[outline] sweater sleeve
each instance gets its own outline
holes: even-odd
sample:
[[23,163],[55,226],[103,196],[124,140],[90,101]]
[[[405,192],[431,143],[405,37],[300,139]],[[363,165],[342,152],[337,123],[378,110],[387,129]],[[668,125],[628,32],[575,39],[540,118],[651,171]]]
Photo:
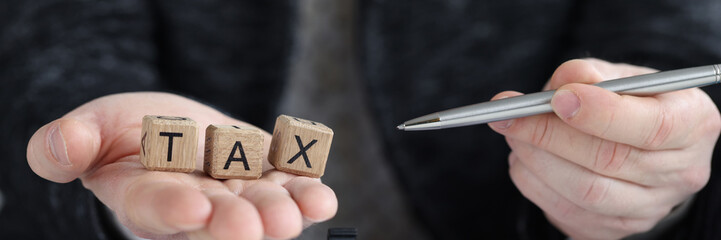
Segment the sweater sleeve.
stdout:
[[145,1],[127,0],[121,1],[41,0],[37,1],[3,1],[0,5],[0,78],[3,84],[0,88],[0,109],[3,115],[0,119],[0,152],[4,153],[0,173],[0,187],[5,199],[3,208],[0,214],[0,238],[25,239],[107,239],[92,203],[92,194],[83,188],[79,181],[68,184],[56,184],[37,177],[30,169],[25,158],[25,146],[33,132],[44,124],[58,117],[85,102],[97,97],[119,92],[152,89],[156,88],[155,53],[153,39],[153,19]]
[[[572,15],[574,29],[569,36],[569,58],[586,57],[593,57],[615,62],[622,62],[664,70],[721,63],[721,2],[713,0],[702,0],[691,3],[678,0],[642,0],[638,1],[608,0],[579,1],[576,11]],[[712,175],[706,187],[695,196],[692,201],[684,206],[683,216],[675,216],[674,224],[666,224],[662,227],[658,226],[646,235],[672,239],[721,239],[721,228],[716,227],[721,218],[721,209],[718,205],[721,200],[721,170],[718,164],[713,164]],[[721,88],[717,86],[710,86],[703,89],[709,94],[718,106],[721,102]],[[713,161],[720,161],[721,147],[717,143]],[[646,239],[643,233],[633,239]]]

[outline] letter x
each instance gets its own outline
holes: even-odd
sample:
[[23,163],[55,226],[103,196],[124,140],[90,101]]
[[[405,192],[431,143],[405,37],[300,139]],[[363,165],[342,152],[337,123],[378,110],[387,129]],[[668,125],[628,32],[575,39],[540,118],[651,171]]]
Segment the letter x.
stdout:
[[291,164],[299,157],[302,156],[304,160],[307,167],[308,168],[312,168],[306,152],[309,148],[317,142],[317,140],[313,139],[307,146],[303,146],[303,144],[299,136],[295,134],[295,138],[298,145],[300,149],[300,151],[295,155],[286,163]]

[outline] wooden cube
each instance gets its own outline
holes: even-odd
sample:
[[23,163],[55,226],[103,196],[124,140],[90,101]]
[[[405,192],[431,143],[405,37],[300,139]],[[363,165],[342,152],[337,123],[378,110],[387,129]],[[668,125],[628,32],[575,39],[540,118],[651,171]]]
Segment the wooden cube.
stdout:
[[195,121],[186,117],[160,116],[154,116],[148,115],[143,118],[142,124],[141,141],[140,161],[147,169],[152,170],[180,172],[191,172],[195,170],[195,166],[198,143],[198,128]]
[[323,176],[333,136],[333,130],[320,123],[301,119],[284,115],[280,115],[276,120],[272,141],[268,157],[270,162],[277,169],[281,171],[317,178]]
[[209,125],[206,129],[206,134],[204,162],[204,171],[214,178],[221,179],[229,179],[233,178],[248,179],[258,179],[262,174],[262,169],[264,153],[263,148],[264,136],[261,130],[254,127],[229,125]]

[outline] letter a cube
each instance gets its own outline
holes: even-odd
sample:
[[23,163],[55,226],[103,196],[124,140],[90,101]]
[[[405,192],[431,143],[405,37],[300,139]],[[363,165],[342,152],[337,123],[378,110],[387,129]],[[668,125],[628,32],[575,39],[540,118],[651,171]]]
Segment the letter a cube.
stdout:
[[143,165],[149,170],[181,172],[192,172],[195,168],[195,162],[198,144],[198,128],[196,122],[191,119],[186,117],[156,116],[147,115],[143,119],[142,124],[141,141],[140,160]]
[[276,120],[274,131],[268,158],[270,162],[278,170],[295,174],[318,178],[324,174],[325,167],[334,133],[331,129],[320,123],[301,119],[284,115],[280,115]]
[[215,179],[229,179],[233,178],[248,179],[258,179],[262,174],[262,166],[264,154],[263,149],[264,136],[261,130],[253,127],[246,126],[224,125],[209,125],[206,129],[206,136],[204,162],[204,171]]

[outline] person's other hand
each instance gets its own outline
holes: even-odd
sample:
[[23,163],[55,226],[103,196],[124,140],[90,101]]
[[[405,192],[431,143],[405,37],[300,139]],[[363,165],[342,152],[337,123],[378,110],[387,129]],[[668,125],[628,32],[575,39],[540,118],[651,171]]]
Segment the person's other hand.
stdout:
[[[650,230],[676,206],[685,201],[706,185],[710,174],[711,155],[721,127],[720,113],[710,98],[702,90],[695,88],[644,97],[620,95],[589,84],[611,79],[655,72],[651,69],[622,64],[613,64],[599,60],[571,60],[557,68],[545,89],[558,89],[551,100],[554,113],[492,123],[491,128],[504,136],[512,151],[509,157],[510,173],[512,180],[522,194],[542,209],[549,221],[573,239],[615,239]],[[503,92],[493,98],[497,99],[521,94],[516,92]]]
[[[190,117],[198,123],[199,143],[204,142],[204,128],[210,124],[226,124],[249,125],[224,115],[209,107],[188,99],[174,95],[161,93],[129,93],[108,96],[91,101],[37,130],[29,142],[27,152],[28,163],[36,174],[51,181],[65,183],[80,177],[84,186],[92,191],[105,204],[115,212],[120,221],[140,237],[170,239],[187,237],[193,239],[259,239],[264,236],[272,238],[291,238],[300,234],[303,228],[314,222],[324,221],[335,215],[337,208],[337,200],[333,191],[318,179],[298,176],[274,170],[267,160],[271,136],[265,133],[265,159],[263,176],[257,180],[216,180],[198,171],[187,173],[147,171],[139,161],[141,123],[144,115],[161,115]],[[203,144],[199,144],[196,169],[202,169]]]

